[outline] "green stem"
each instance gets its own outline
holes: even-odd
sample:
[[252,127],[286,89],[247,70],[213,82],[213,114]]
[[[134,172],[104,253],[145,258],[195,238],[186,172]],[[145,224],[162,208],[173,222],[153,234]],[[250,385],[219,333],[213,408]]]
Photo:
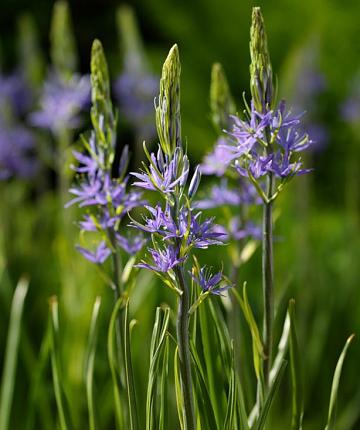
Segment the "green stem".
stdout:
[[179,267],[175,271],[179,285],[182,294],[179,296],[177,322],[177,339],[178,343],[180,364],[181,384],[182,393],[184,405],[184,416],[185,430],[196,430],[193,398],[192,385],[191,366],[189,336],[189,315],[188,313],[190,305],[190,293],[184,279],[183,267]]
[[271,360],[273,337],[274,303],[274,295],[273,244],[273,232],[272,209],[272,201],[270,199],[273,192],[273,174],[269,173],[267,177],[267,196],[270,201],[263,206],[263,240],[262,263],[262,278],[263,288],[264,310],[264,349],[265,357],[263,362],[263,366],[265,387],[268,388],[269,384],[269,376],[271,365]]
[[[127,416],[130,421],[130,428],[134,430],[139,429],[135,385],[131,360],[130,339],[130,335],[128,317],[128,303],[125,308],[123,306],[119,311],[115,326],[116,334],[116,342],[118,354],[119,369],[121,384],[124,389],[127,393],[128,401],[128,407]],[[120,256],[116,248],[115,238],[113,232],[110,230],[109,235],[114,250],[112,254],[113,260],[114,287],[114,293],[115,305],[120,297],[124,296],[124,286],[121,277],[122,264]]]

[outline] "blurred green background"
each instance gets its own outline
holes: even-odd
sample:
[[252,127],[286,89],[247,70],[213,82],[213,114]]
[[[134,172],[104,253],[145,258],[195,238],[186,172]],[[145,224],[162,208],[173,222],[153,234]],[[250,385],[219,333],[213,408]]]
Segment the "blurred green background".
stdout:
[[[243,109],[242,92],[249,94],[249,31],[252,5],[262,6],[273,65],[278,79],[278,93],[307,111],[307,121],[320,125],[326,136],[322,145],[308,157],[307,162],[315,171],[307,177],[301,177],[291,183],[278,202],[278,217],[275,231],[276,289],[280,312],[289,296],[296,299],[300,342],[304,362],[306,398],[304,429],[324,428],[333,370],[345,339],[352,333],[358,334],[360,325],[360,277],[359,273],[360,233],[360,100],[357,119],[346,121],[341,115],[341,107],[350,95],[360,91],[354,80],[360,69],[360,49],[359,36],[360,2],[356,0],[277,0],[273,1],[217,0],[140,0],[126,3],[134,8],[153,73],[159,75],[164,58],[173,43],[178,43],[182,62],[182,109],[183,131],[193,163],[199,162],[205,153],[210,150],[216,137],[209,116],[209,90],[211,65],[218,60],[224,67],[239,110]],[[1,272],[0,321],[0,369],[2,364],[11,297],[18,278],[25,273],[30,279],[30,289],[25,308],[17,377],[11,420],[14,429],[25,429],[26,410],[30,402],[29,387],[47,322],[48,298],[54,294],[59,295],[63,342],[64,373],[75,423],[80,429],[86,415],[83,394],[82,363],[92,304],[97,294],[102,296],[101,322],[103,335],[99,339],[96,373],[98,406],[105,428],[112,428],[112,392],[106,358],[106,330],[110,314],[112,298],[96,270],[73,251],[73,242],[59,233],[60,206],[49,177],[44,177],[46,192],[35,196],[26,184],[14,181],[0,183],[1,241],[0,268]],[[91,42],[96,36],[103,42],[113,78],[120,72],[122,61],[114,12],[121,2],[102,0],[73,0],[70,5],[82,72],[88,73]],[[31,14],[38,28],[41,47],[45,58],[49,60],[49,35],[52,1],[40,0],[31,4],[24,0],[2,0],[0,7],[0,39],[2,72],[9,72],[17,67],[17,19],[24,11]],[[134,292],[132,312],[139,323],[134,333],[134,357],[140,404],[144,401],[149,340],[156,304],[173,299],[159,283],[143,273]],[[359,378],[360,346],[357,339],[349,352],[342,379],[338,412],[340,430],[360,428],[360,391]],[[35,407],[34,428],[52,428],[56,416],[49,368],[46,374],[48,381],[41,389],[39,406]],[[261,257],[259,250],[241,273],[241,279],[248,281],[249,293],[259,312],[261,308]],[[285,382],[280,398],[273,411],[273,429],[287,429],[288,389]],[[321,91],[306,95],[307,70],[320,74],[324,83]],[[205,254],[210,264],[219,265],[217,250]],[[133,144],[130,134],[120,132],[120,142]],[[71,237],[78,237],[75,226]],[[70,216],[76,219],[76,210]]]

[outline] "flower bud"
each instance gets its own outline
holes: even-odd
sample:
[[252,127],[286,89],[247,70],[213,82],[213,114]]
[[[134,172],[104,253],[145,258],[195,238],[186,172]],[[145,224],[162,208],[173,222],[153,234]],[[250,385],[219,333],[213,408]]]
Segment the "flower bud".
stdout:
[[230,115],[234,115],[236,112],[236,108],[231,95],[227,80],[222,67],[220,63],[215,63],[212,68],[211,76],[210,95],[210,100],[212,120],[215,126],[221,131],[224,129],[228,129],[230,125]]
[[190,183],[188,195],[190,200],[194,195],[195,195],[199,186],[201,178],[201,173],[200,166],[199,164],[196,168]]
[[64,79],[69,79],[76,71],[78,61],[76,51],[75,42],[68,3],[65,1],[58,1],[54,4],[50,34],[51,48],[51,57],[53,65],[57,73]]
[[164,63],[160,83],[160,92],[156,107],[156,124],[159,137],[160,143],[165,155],[172,157],[176,148],[181,146],[181,127],[180,104],[180,76],[181,68],[178,48],[176,43],[171,49]]
[[254,7],[252,14],[252,24],[250,34],[250,53],[251,57],[250,72],[250,88],[255,107],[258,112],[264,112],[273,107],[275,102],[274,97],[274,91],[272,69],[268,47],[263,17],[259,7]]

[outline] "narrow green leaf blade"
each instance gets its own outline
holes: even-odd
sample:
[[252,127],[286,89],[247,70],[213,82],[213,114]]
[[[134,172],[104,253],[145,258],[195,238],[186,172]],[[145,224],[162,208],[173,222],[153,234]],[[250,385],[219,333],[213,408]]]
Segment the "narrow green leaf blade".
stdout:
[[279,387],[287,362],[283,361],[280,367],[278,372],[275,377],[272,385],[271,385],[263,406],[260,412],[259,417],[257,421],[254,430],[261,430],[265,428],[266,422],[271,405],[275,395]]
[[85,368],[85,378],[87,399],[89,419],[89,426],[90,430],[96,430],[97,426],[96,412],[94,394],[93,386],[94,374],[94,369],[98,328],[97,322],[100,309],[101,302],[101,298],[97,297],[94,304],[92,314],[90,325],[88,344],[86,361]]
[[61,369],[59,338],[59,334],[60,330],[59,321],[58,302],[57,297],[53,296],[50,301],[50,317],[51,339],[51,347],[50,351],[52,372],[56,403],[59,417],[59,421],[61,430],[69,430],[73,428],[70,420],[70,415],[67,402],[65,396],[62,381],[63,381]]
[[343,364],[349,347],[351,343],[354,338],[354,335],[351,335],[347,340],[338,360],[335,370],[332,385],[330,399],[329,407],[327,424],[324,430],[334,430],[336,421],[336,408],[338,392],[340,379],[342,371]]
[[197,394],[195,397],[199,411],[200,417],[200,422],[202,423],[202,427],[211,430],[217,430],[216,419],[213,408],[210,395],[207,386],[205,377],[205,373],[203,369],[202,365],[195,346],[193,342],[190,343],[190,348],[195,371],[196,392]]
[[0,428],[4,430],[8,429],[15,382],[16,369],[21,329],[21,321],[25,299],[28,289],[28,280],[21,278],[15,290],[12,302],[5,355],[4,367],[3,371],[1,387],[0,408]]
[[292,415],[291,430],[301,430],[302,428],[303,411],[304,407],[302,373],[300,352],[298,344],[295,323],[295,301],[290,299],[289,305],[290,327],[290,366],[291,370],[292,392]]
[[108,356],[112,379],[114,394],[115,418],[116,420],[117,428],[123,430],[125,429],[124,418],[124,407],[122,403],[120,375],[117,366],[117,357],[115,345],[116,329],[116,325],[117,317],[123,305],[123,299],[121,296],[117,301],[112,312],[108,331],[107,348]]
[[126,301],[125,308],[124,331],[125,371],[127,390],[129,412],[130,424],[130,429],[135,430],[139,429],[139,423],[138,419],[139,417],[137,409],[137,404],[135,388],[132,360],[131,354],[130,333],[129,308],[129,299]]
[[182,396],[180,377],[179,368],[179,357],[178,348],[177,346],[175,351],[174,358],[174,369],[175,385],[176,401],[179,420],[181,430],[186,430],[184,426],[184,420],[183,413],[184,409],[183,404],[184,404]]
[[224,430],[232,430],[235,428],[234,426],[236,414],[237,392],[236,389],[236,380],[235,369],[234,354],[233,341],[231,347],[231,364],[232,362],[231,371],[229,385],[228,399],[228,403],[226,415],[224,425]]
[[[167,335],[166,336],[170,317],[170,308],[165,308],[157,307],[156,314],[151,341],[150,356],[150,363],[148,384],[147,391],[146,414],[146,430],[157,429],[157,410],[156,406],[157,394],[157,386],[159,382],[159,377],[160,373],[163,374],[164,368],[162,370],[160,366],[162,362],[161,358],[166,345]],[[167,368],[167,363],[163,363]]]

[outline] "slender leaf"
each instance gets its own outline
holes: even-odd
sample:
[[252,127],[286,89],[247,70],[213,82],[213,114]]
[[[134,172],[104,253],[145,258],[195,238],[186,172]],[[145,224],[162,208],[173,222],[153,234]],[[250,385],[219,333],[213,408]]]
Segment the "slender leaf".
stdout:
[[[165,308],[158,307],[156,311],[155,323],[154,326],[151,340],[149,377],[147,390],[146,413],[146,430],[157,429],[157,411],[156,407],[157,389],[160,371],[161,373],[161,382],[163,379],[163,375],[164,367],[167,368],[167,363],[162,362],[161,358],[164,353],[164,350],[166,346],[167,332],[170,316],[170,308]],[[163,369],[159,366],[163,363]]]
[[165,430],[168,428],[167,423],[167,401],[166,403],[167,395],[168,373],[169,351],[169,336],[166,334],[164,350],[162,355],[161,372],[160,398],[160,403],[159,426],[159,430]]
[[262,379],[261,378],[261,373],[262,369],[261,362],[261,357],[264,357],[263,344],[259,330],[252,311],[248,299],[246,289],[246,283],[244,283],[243,288],[243,299],[240,295],[234,288],[232,292],[236,298],[239,303],[244,315],[246,321],[249,327],[251,333],[253,344],[253,359],[255,372],[258,380]]
[[101,298],[97,297],[94,304],[93,309],[90,325],[88,345],[86,361],[85,368],[85,372],[86,390],[88,407],[89,421],[89,426],[90,430],[96,430],[97,424],[95,405],[94,394],[93,389],[94,369],[98,328],[97,324],[98,318],[101,302]]
[[209,301],[203,303],[197,310],[195,314],[199,315],[200,328],[201,334],[201,341],[203,349],[207,379],[207,384],[212,407],[214,414],[217,426],[220,426],[220,410],[217,385],[215,379],[217,373],[216,362],[216,358],[213,352],[211,340],[215,337],[215,330],[213,322],[212,322],[209,310]]
[[59,325],[59,321],[58,302],[57,297],[53,296],[50,301],[51,341],[51,347],[50,351],[53,380],[55,395],[61,430],[70,430],[72,426],[70,419],[70,415],[67,402],[65,397],[63,384],[63,380],[61,368],[59,337],[60,328]]
[[343,364],[349,347],[355,335],[351,335],[347,340],[338,360],[335,370],[332,385],[330,399],[328,414],[327,424],[326,425],[325,430],[334,430],[336,421],[336,409],[338,392],[340,379],[342,371]]
[[277,373],[265,399],[263,406],[260,412],[259,417],[253,430],[260,430],[264,429],[270,408],[275,395],[279,387],[287,362],[283,361],[279,369],[278,373]]
[[12,302],[6,347],[4,365],[2,378],[0,404],[0,429],[4,430],[8,429],[14,389],[19,344],[21,332],[21,321],[25,299],[28,289],[28,280],[24,278],[21,278],[15,290]]
[[178,348],[177,346],[175,351],[174,358],[174,367],[175,387],[176,401],[179,420],[179,422],[181,430],[186,430],[184,426],[184,418],[183,416],[184,410],[183,404],[184,406],[182,395],[180,378],[179,369],[179,355]]
[[139,417],[137,409],[137,404],[135,388],[134,377],[131,354],[130,333],[129,310],[129,299],[127,299],[125,306],[124,332],[125,370],[126,381],[129,411],[130,425],[130,430],[135,430],[139,429],[139,424],[138,419]]
[[282,334],[278,346],[278,351],[274,360],[274,362],[270,372],[270,385],[271,385],[278,371],[281,366],[287,352],[288,348],[290,333],[290,325],[291,327],[289,311],[287,312],[284,323],[283,328]]
[[[47,394],[41,384],[45,375],[45,371],[48,363],[51,345],[51,332],[50,319],[49,321],[41,345],[38,359],[37,359],[35,367],[32,374],[30,385],[30,392],[29,396],[27,417],[25,430],[32,430],[34,426],[36,406],[41,406],[46,412],[47,402],[44,404],[45,397]],[[51,422],[51,416],[47,420],[42,422],[42,427],[47,428],[53,428],[54,426]],[[39,399],[40,392],[43,396]],[[47,414],[50,415],[51,411]]]
[[295,323],[295,301],[290,299],[289,306],[289,312],[291,324],[290,325],[290,365],[291,369],[292,391],[292,415],[291,430],[301,430],[302,428],[303,411],[304,407],[302,374],[300,352],[298,344]]
[[232,364],[229,384],[228,401],[227,411],[226,414],[224,426],[224,430],[234,430],[235,428],[234,423],[235,425],[237,394],[236,386],[235,367],[234,352],[233,341],[231,347],[231,354]]
[[214,413],[214,409],[212,405],[211,398],[207,386],[205,377],[205,373],[203,369],[202,365],[195,346],[193,342],[190,343],[190,348],[195,370],[195,374],[196,390],[197,395],[195,397],[199,410],[200,420],[202,424],[201,428],[205,428],[211,430],[217,430],[216,419]]
[[122,405],[120,372],[117,367],[117,357],[115,345],[115,337],[117,316],[121,309],[124,301],[121,296],[117,301],[112,312],[108,332],[107,347],[109,363],[111,372],[113,385],[114,395],[114,401],[116,421],[117,427],[122,430],[125,429],[124,418],[124,406]]
[[248,421],[244,399],[244,395],[243,390],[241,384],[239,380],[237,380],[237,398],[238,408],[237,413],[239,417],[240,422],[238,427],[242,430],[248,430],[250,429]]

